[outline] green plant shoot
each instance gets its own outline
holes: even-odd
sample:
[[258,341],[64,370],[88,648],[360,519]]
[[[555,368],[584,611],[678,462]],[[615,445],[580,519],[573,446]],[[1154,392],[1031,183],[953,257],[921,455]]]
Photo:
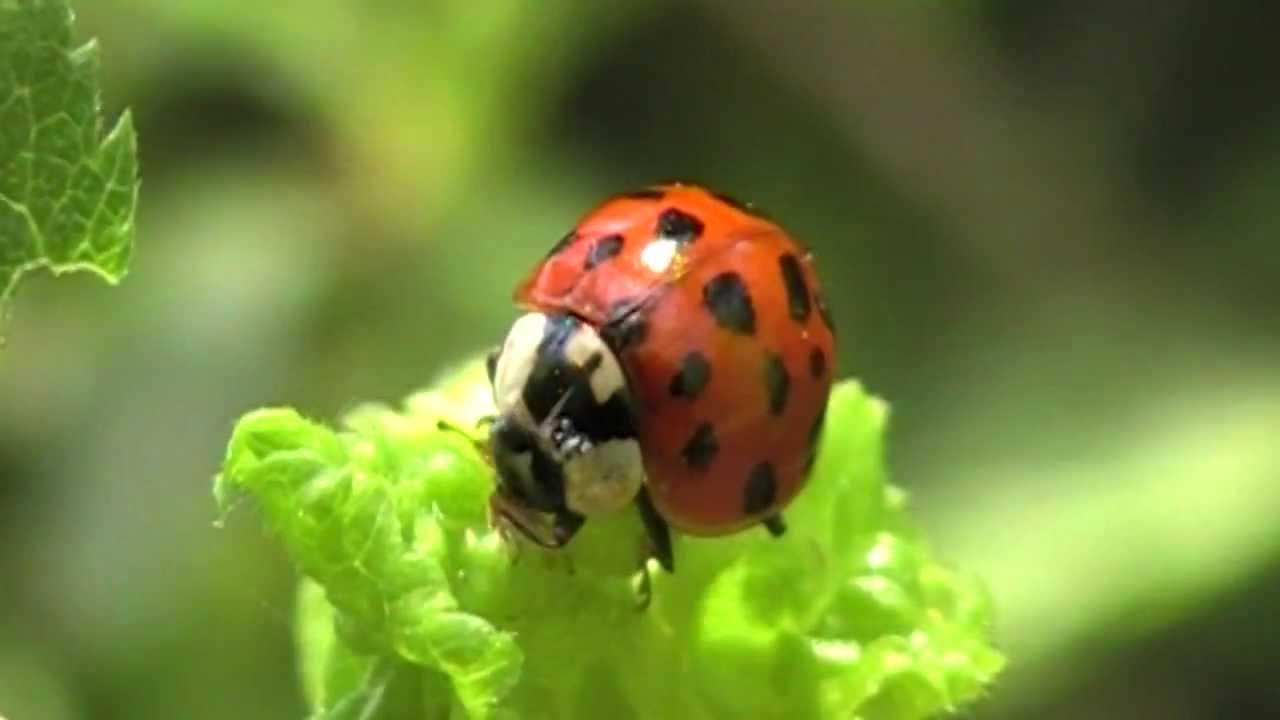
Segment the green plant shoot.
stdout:
[[134,220],[138,188],[135,133],[127,111],[103,139],[96,43],[73,46],[73,15],[66,2],[58,0],[0,0],[0,305],[6,302],[23,273],[44,267],[56,274],[87,269],[114,284],[126,273],[133,250]]
[[438,427],[441,420],[469,431],[493,409],[481,361],[451,373],[433,389],[410,396],[400,410],[374,405],[357,408],[334,430],[286,409],[262,409],[240,419],[213,491],[224,514],[248,496],[304,575],[298,599],[296,632],[304,693],[318,718],[841,718],[896,719],[943,715],[979,698],[1005,664],[988,639],[991,606],[980,585],[939,565],[904,517],[904,493],[885,483],[882,457],[887,408],[851,380],[833,388],[822,446],[809,486],[786,511],[789,531],[775,540],[762,529],[719,538],[676,537],[677,571],[669,576],[650,562],[651,602],[639,608],[636,582],[644,535],[635,512],[591,520],[565,550],[545,551],[489,526],[488,497],[495,482],[476,435]]

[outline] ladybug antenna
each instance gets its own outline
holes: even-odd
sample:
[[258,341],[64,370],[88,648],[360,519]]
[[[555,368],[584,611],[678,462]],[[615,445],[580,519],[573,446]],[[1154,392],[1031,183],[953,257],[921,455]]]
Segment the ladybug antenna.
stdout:
[[573,390],[573,387],[567,387],[556,402],[551,408],[542,422],[540,429],[544,435],[549,435],[556,423]]
[[[442,418],[437,420],[437,431],[456,433],[473,445],[477,452],[486,457],[488,456],[488,452],[487,443],[448,420]],[[479,419],[476,424],[477,428],[487,425],[490,425],[497,419],[493,416],[486,416]]]

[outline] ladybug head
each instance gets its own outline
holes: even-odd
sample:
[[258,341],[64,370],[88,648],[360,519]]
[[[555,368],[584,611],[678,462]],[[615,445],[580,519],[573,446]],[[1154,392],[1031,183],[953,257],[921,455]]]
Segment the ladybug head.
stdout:
[[526,508],[546,512],[554,512],[565,507],[564,492],[564,477],[562,463],[551,456],[535,434],[519,423],[503,415],[495,421],[491,431],[491,437],[495,467],[498,473],[503,493]]
[[490,360],[490,373],[498,416],[491,433],[494,460],[503,496],[529,509],[552,513],[571,513],[586,517],[618,509],[635,498],[645,475],[635,428],[630,391],[618,360],[594,328],[572,315],[535,313],[524,315],[513,325],[500,352]]

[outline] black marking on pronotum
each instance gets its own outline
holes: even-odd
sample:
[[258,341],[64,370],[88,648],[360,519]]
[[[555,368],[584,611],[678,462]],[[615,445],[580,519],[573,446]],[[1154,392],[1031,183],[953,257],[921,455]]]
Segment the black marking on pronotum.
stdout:
[[814,302],[822,319],[833,335],[835,332],[835,327],[827,305],[825,297],[821,291],[815,289],[813,296]]
[[643,303],[638,302],[634,299],[623,299],[612,304],[600,331],[601,336],[609,347],[616,353],[621,353],[627,348],[643,341],[648,333],[647,311]]
[[588,271],[593,269],[601,263],[613,258],[621,252],[623,245],[623,237],[618,234],[612,234],[597,239],[592,245],[584,264],[584,269]]
[[767,461],[755,465],[748,473],[743,489],[743,502],[742,509],[745,514],[752,515],[765,511],[775,503],[777,491],[777,485],[773,466]]
[[550,258],[558,254],[564,250],[577,239],[576,229],[563,236],[548,252],[545,257]]
[[697,397],[710,379],[710,366],[705,356],[697,351],[691,351],[682,358],[679,369],[672,378],[669,388],[669,394],[674,397],[683,397],[691,400]]
[[703,288],[703,303],[712,313],[718,325],[737,334],[750,335],[755,332],[755,315],[750,296],[740,275],[735,272],[724,272],[712,278]]
[[693,242],[703,233],[704,223],[696,217],[677,208],[667,208],[659,216],[657,222],[657,235],[663,238],[670,239],[682,244],[687,244]]
[[788,308],[791,318],[799,323],[804,323],[808,319],[810,312],[809,290],[806,284],[801,266],[796,256],[790,253],[785,253],[779,259],[779,266],[788,301]]
[[702,423],[695,430],[681,451],[681,455],[688,466],[696,470],[706,470],[715,458],[719,450],[719,446],[712,425],[708,423]]
[[789,395],[790,379],[782,358],[779,354],[772,352],[766,352],[763,367],[763,383],[770,413],[776,416],[781,415],[785,409]]
[[666,194],[664,190],[657,188],[648,188],[624,193],[620,197],[638,200],[651,200],[655,201],[664,198]]
[[826,357],[821,348],[815,346],[811,351],[809,359],[809,365],[811,376],[815,379],[820,379],[825,374],[826,368]]
[[543,337],[538,346],[536,360],[522,392],[522,399],[532,418],[542,425],[555,410],[558,418],[567,418],[570,426],[595,443],[616,439],[636,437],[629,400],[622,391],[614,392],[602,403],[596,401],[591,386],[591,377],[602,361],[603,357],[593,354],[580,366],[571,362],[566,355],[566,347],[576,333],[582,331],[580,320],[568,315],[548,315]]

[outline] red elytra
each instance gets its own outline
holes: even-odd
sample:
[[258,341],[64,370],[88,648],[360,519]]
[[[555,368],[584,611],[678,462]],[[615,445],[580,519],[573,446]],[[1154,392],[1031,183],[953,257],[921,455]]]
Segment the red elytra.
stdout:
[[571,313],[594,325],[620,359],[636,404],[636,421],[650,496],[660,514],[672,525],[693,535],[720,535],[775,517],[802,490],[816,451],[835,365],[835,337],[810,255],[776,224],[726,197],[696,186],[672,184],[611,198],[587,214],[518,287],[514,298],[524,309]]

